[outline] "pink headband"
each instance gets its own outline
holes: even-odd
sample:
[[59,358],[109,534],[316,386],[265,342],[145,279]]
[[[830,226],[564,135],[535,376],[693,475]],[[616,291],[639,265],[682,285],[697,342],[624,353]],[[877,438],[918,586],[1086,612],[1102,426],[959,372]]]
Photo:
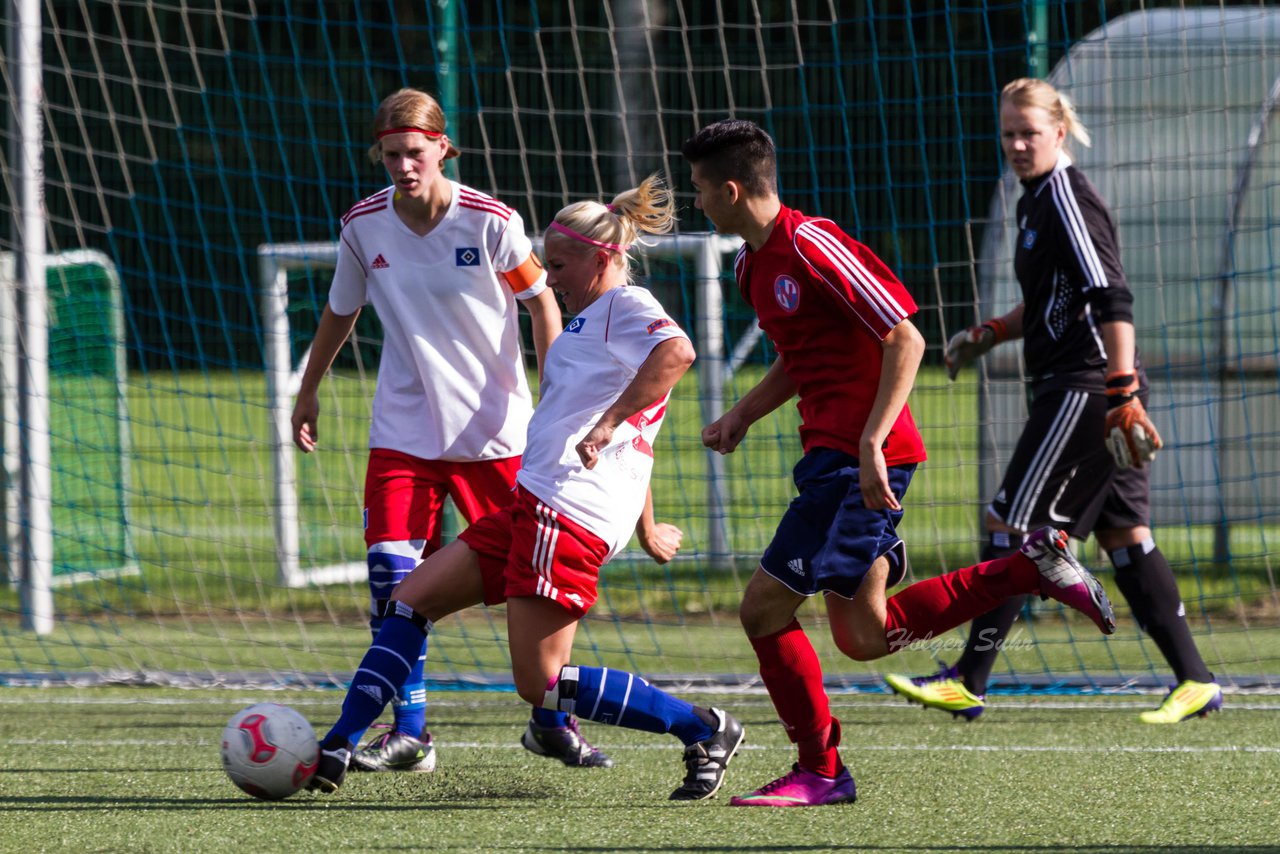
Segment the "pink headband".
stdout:
[[577,240],[597,247],[619,252],[625,252],[630,248],[630,244],[618,244],[602,242],[586,236],[557,222],[554,221],[549,224],[549,230],[555,231]]
[[431,139],[436,139],[441,137],[444,133],[415,127],[399,127],[387,129],[377,132],[376,136],[377,140],[390,135],[405,133],[420,133]]

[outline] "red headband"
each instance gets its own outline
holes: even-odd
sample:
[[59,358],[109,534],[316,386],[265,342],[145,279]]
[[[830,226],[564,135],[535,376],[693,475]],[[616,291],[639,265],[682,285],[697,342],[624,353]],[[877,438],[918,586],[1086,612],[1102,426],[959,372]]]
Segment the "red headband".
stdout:
[[430,139],[436,139],[444,136],[443,132],[435,131],[414,127],[399,127],[397,128],[390,128],[376,133],[376,138],[380,139],[386,136],[391,135],[405,133],[420,133]]

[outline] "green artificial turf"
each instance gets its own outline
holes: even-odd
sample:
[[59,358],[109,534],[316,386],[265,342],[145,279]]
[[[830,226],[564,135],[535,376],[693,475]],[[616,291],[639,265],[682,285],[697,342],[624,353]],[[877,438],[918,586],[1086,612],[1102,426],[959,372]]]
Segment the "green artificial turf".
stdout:
[[1280,841],[1280,704],[1272,697],[1228,696],[1224,712],[1175,726],[1155,727],[1139,723],[1136,712],[1157,702],[1153,697],[998,699],[981,719],[968,724],[888,698],[837,694],[832,711],[844,721],[844,756],[859,783],[858,803],[824,808],[785,810],[729,808],[727,799],[786,772],[794,755],[766,697],[757,693],[691,697],[699,703],[726,707],[744,722],[747,738],[718,797],[702,804],[677,804],[666,799],[684,773],[676,739],[586,723],[584,732],[618,761],[612,770],[571,769],[518,748],[527,710],[511,693],[434,692],[428,717],[441,753],[434,775],[353,775],[337,794],[325,796],[304,792],[278,804],[254,801],[234,788],[220,770],[219,737],[224,722],[239,708],[265,699],[295,705],[321,730],[334,716],[342,696],[337,692],[176,691],[169,689],[6,689],[0,689],[0,849],[7,852],[543,851],[916,852],[960,851],[1273,852]]

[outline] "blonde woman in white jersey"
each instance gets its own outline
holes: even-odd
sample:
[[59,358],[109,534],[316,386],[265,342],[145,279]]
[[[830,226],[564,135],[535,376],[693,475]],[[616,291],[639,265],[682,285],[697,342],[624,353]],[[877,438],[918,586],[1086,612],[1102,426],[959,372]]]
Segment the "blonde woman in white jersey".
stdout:
[[320,765],[310,787],[332,793],[342,784],[355,736],[382,712],[384,687],[400,681],[434,621],[473,605],[506,602],[509,645],[515,687],[522,699],[537,706],[629,728],[675,735],[684,745],[685,778],[669,797],[674,800],[701,800],[714,796],[743,737],[741,724],[721,710],[695,707],[624,671],[570,664],[576,626],[596,600],[599,570],[636,532],[648,550],[674,554],[683,534],[674,526],[653,524],[649,481],[653,463],[653,442],[664,418],[671,389],[695,360],[688,337],[647,290],[628,285],[628,249],[641,232],[665,233],[673,223],[670,193],[653,177],[605,204],[581,201],[560,211],[546,234],[547,280],[574,317],[547,351],[538,407],[531,420],[514,502],[475,523],[454,541],[422,562],[395,591],[387,618],[356,673],[337,722],[322,741]]
[[[392,590],[420,560],[440,548],[444,499],[448,496],[469,523],[510,503],[532,407],[519,333],[519,304],[529,312],[540,373],[548,346],[561,329],[561,315],[518,213],[497,199],[444,177],[443,162],[460,154],[445,132],[444,114],[433,97],[416,89],[402,89],[385,98],[375,113],[370,159],[384,166],[394,184],[355,204],[343,217],[336,270],[292,416],[294,441],[306,453],[315,449],[320,436],[318,386],[367,303],[374,306],[385,332],[374,400],[364,498],[364,522],[373,635],[378,633]],[[425,719],[424,645],[404,681],[394,687],[394,726],[354,755],[353,768],[367,771],[432,771],[437,760]],[[535,710],[522,742],[533,751],[578,766],[609,766],[609,758],[583,740],[572,717]]]

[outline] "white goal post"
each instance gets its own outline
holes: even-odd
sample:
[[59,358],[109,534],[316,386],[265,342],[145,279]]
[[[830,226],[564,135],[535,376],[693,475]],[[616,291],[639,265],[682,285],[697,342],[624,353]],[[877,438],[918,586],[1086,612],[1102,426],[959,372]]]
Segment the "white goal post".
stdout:
[[[364,562],[304,567],[300,547],[300,506],[291,421],[293,402],[309,357],[309,348],[295,366],[292,358],[288,278],[291,270],[333,269],[337,256],[337,243],[262,244],[259,248],[259,283],[269,417],[273,483],[272,511],[279,582],[287,588],[361,581],[368,572]],[[708,421],[722,415],[724,382],[748,355],[761,334],[754,324],[726,356],[721,283],[726,258],[737,252],[741,240],[707,232],[658,236],[642,250],[647,257],[692,261],[696,283],[696,316],[697,368],[702,417]],[[726,567],[731,558],[725,518],[724,462],[719,454],[709,452],[705,499],[710,523],[706,553],[710,567]]]

